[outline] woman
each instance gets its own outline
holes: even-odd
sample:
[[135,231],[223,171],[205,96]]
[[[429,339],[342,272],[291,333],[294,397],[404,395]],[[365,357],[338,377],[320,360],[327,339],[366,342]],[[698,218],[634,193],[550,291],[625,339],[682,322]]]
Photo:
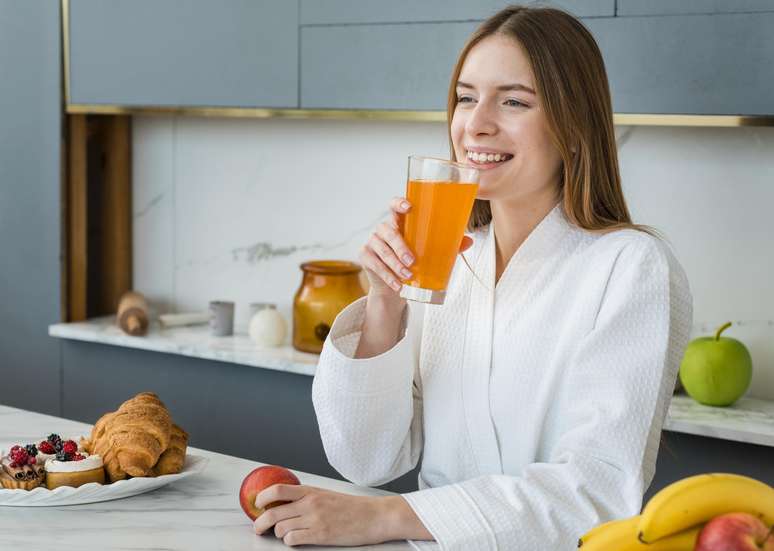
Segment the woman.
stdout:
[[453,74],[448,109],[453,156],[481,168],[479,195],[469,225],[473,236],[461,245],[476,275],[458,260],[442,307],[407,303],[397,294],[413,260],[396,227],[396,217],[411,207],[402,199],[393,201],[394,221],[380,226],[362,250],[361,259],[371,283],[369,294],[340,313],[322,352],[313,386],[313,399],[328,460],[343,476],[360,485],[381,485],[411,470],[423,455],[418,492],[379,498],[353,497],[308,487],[274,486],[257,496],[258,507],[279,499],[291,502],[271,509],[255,521],[257,533],[271,528],[289,545],[307,543],[351,545],[409,538],[419,548],[502,550],[574,549],[579,536],[600,522],[637,514],[654,472],[661,428],[691,324],[692,303],[685,274],[666,246],[646,228],[632,224],[620,187],[609,90],[601,55],[591,35],[577,20],[558,10],[509,7],[486,21],[468,41]]

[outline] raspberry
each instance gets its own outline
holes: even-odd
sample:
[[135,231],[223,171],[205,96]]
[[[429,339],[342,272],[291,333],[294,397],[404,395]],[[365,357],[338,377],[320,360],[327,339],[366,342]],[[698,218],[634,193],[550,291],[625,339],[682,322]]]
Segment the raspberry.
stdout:
[[37,462],[37,461],[36,457],[32,456],[29,456],[31,457],[28,457],[27,464],[32,465],[36,464]]
[[62,451],[67,454],[75,454],[77,451],[77,445],[74,441],[70,440],[68,440],[62,444]]
[[10,467],[14,469],[19,468],[19,465],[15,462],[11,462],[10,465]]
[[9,454],[10,459],[14,462],[23,465],[27,463],[28,455],[27,451],[23,448],[19,446],[14,446],[11,450]]
[[73,461],[80,461],[85,459],[85,456],[79,453],[76,453],[73,457]]
[[50,442],[46,441],[42,441],[38,446],[38,450],[42,453],[50,455],[52,455],[56,453],[56,451],[54,447]]

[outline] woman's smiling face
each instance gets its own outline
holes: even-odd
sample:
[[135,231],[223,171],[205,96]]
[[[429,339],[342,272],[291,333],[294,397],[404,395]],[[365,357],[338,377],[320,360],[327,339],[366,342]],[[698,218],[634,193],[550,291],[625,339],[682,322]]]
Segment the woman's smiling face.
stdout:
[[457,101],[451,124],[451,136],[457,160],[475,166],[481,170],[478,198],[490,200],[522,201],[534,196],[557,192],[562,159],[551,139],[543,110],[535,90],[534,76],[527,55],[516,41],[502,35],[493,35],[484,39],[470,50],[463,64],[456,87]]

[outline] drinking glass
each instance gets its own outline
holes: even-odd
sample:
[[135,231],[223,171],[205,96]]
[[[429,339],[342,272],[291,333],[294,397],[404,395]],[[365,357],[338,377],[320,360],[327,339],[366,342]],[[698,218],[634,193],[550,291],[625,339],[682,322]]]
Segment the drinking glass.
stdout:
[[415,256],[415,262],[411,265],[412,277],[403,280],[400,296],[409,300],[434,304],[443,304],[449,278],[454,265],[478,189],[479,171],[463,164],[429,157],[409,156],[406,197],[411,204],[411,210],[399,217],[399,227],[404,240]]

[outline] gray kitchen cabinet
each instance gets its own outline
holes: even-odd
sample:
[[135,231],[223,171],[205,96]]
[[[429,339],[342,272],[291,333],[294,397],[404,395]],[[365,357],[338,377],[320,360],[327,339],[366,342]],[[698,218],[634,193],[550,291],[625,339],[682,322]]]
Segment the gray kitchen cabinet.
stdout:
[[[62,348],[62,417],[93,424],[105,412],[115,410],[123,401],[141,391],[155,391],[167,405],[174,420],[190,433],[193,446],[336,478],[343,478],[328,464],[322,444],[311,398],[312,377],[242,365],[79,341],[60,340]],[[668,484],[687,476],[708,472],[734,472],[754,477],[770,484],[774,484],[770,447],[665,431],[658,452],[656,475],[646,494],[646,499]],[[392,491],[405,492],[417,490],[418,468],[381,487]]]
[[301,27],[301,107],[306,109],[323,108],[354,109],[444,110],[450,74],[459,51],[476,25],[473,21],[457,23],[442,23]]
[[[605,59],[613,98],[613,110],[618,113],[769,115],[774,113],[774,65],[770,62],[774,52],[774,12],[642,17],[592,17],[583,20],[595,36]],[[444,110],[449,76],[458,53],[477,22],[449,22],[445,23],[314,25],[301,27],[301,108]]]
[[60,225],[61,53],[59,3],[48,0],[0,0],[0,145],[0,321],[0,404],[57,415],[60,407],[60,368],[59,343],[47,336],[47,325],[60,321],[61,281],[60,273],[61,233]]
[[279,0],[169,0],[162,2],[155,0],[69,0],[70,103],[133,106],[191,106],[292,108],[298,104],[298,58],[297,54],[298,6],[297,1]]
[[[508,5],[515,3],[507,0],[423,0],[419,2],[415,0],[392,0],[388,2],[381,0],[300,0],[300,25],[336,24],[447,22],[451,21],[482,20]],[[555,0],[551,5],[564,9],[578,16],[585,17],[613,16],[615,12],[615,0]]]
[[597,40],[604,55],[612,91],[614,111],[620,113],[658,113],[770,115],[774,113],[774,66],[771,61],[774,55],[774,12],[750,14],[694,15],[647,17],[625,17],[590,19],[585,21]]

